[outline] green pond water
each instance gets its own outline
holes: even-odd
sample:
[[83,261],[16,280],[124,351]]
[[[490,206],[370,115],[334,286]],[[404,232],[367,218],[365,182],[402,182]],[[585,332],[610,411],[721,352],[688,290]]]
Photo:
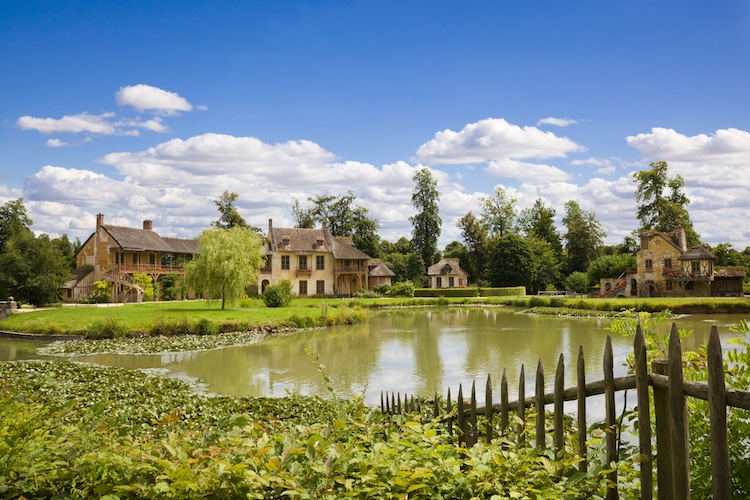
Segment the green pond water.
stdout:
[[[527,395],[532,394],[537,365],[540,359],[545,370],[547,386],[551,387],[559,355],[563,354],[566,366],[566,386],[575,385],[575,365],[581,345],[586,359],[587,381],[602,379],[601,367],[609,320],[537,317],[519,314],[511,308],[447,307],[424,309],[410,309],[370,312],[365,325],[332,328],[271,337],[254,344],[213,350],[154,354],[104,354],[72,357],[77,361],[140,369],[161,369],[167,375],[199,382],[210,394],[282,397],[290,392],[326,396],[330,394],[329,385],[337,396],[348,397],[363,394],[368,404],[379,404],[381,390],[432,396],[436,391],[444,396],[449,386],[454,396],[462,383],[467,393],[472,381],[476,380],[478,396],[482,399],[487,375],[492,375],[497,401],[502,373],[506,370],[511,393],[516,394],[521,366],[525,366]],[[694,329],[694,335],[683,341],[683,349],[694,349],[706,342],[712,325],[718,326],[724,347],[734,335],[727,328],[744,317],[733,315],[694,315],[675,320],[679,328]],[[0,360],[51,359],[36,352],[48,342],[0,338]],[[624,374],[623,359],[632,349],[632,339],[612,335],[616,375]],[[330,380],[328,385],[305,349],[315,354]]]

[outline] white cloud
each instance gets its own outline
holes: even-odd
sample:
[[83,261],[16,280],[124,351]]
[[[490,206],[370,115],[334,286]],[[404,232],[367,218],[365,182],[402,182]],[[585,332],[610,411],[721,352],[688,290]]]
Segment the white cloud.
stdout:
[[162,112],[171,113],[182,111],[190,111],[194,108],[188,101],[176,93],[163,90],[159,88],[143,84],[139,84],[132,86],[121,87],[115,95],[118,106],[130,106],[141,111],[150,110],[154,110]]
[[591,166],[598,167],[594,172],[601,175],[610,175],[614,174],[616,170],[616,166],[608,159],[590,157],[590,158],[583,160],[575,160],[571,161],[571,165],[578,166]]
[[69,144],[68,143],[56,138],[54,139],[49,139],[45,144],[45,146],[50,147],[61,147],[66,146]]
[[538,184],[561,181],[565,181],[570,179],[570,175],[564,171],[556,167],[547,165],[522,162],[510,159],[489,162],[485,171],[490,175],[494,177],[507,178],[511,178]]
[[562,127],[566,127],[578,123],[578,121],[573,119],[557,118],[553,117],[550,117],[539,120],[537,123],[537,126],[542,125],[552,125]]
[[104,113],[100,115],[91,115],[85,112],[77,115],[67,115],[60,119],[48,118],[39,118],[28,116],[22,116],[16,122],[19,127],[24,130],[35,130],[40,132],[49,134],[54,133],[77,133],[86,132],[104,135],[115,134],[115,128],[110,121],[114,113]]
[[449,164],[476,163],[507,159],[543,159],[564,157],[569,153],[585,149],[568,138],[557,136],[550,132],[545,132],[535,127],[521,127],[509,123],[503,119],[495,118],[468,124],[460,131],[456,132],[449,129],[436,133],[434,138],[419,147],[416,154],[418,160],[432,164]]

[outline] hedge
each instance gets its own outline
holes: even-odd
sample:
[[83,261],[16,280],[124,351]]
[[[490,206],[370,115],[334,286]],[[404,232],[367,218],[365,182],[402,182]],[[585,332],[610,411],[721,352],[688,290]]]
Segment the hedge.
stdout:
[[414,290],[414,297],[477,297],[479,289],[475,288],[419,288]]
[[492,296],[526,296],[526,288],[523,286],[518,286],[516,287],[483,288],[479,289],[479,296],[487,297]]

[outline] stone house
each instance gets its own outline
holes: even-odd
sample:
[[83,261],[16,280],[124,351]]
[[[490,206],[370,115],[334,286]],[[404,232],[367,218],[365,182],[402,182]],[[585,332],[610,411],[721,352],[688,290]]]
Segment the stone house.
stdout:
[[111,302],[140,302],[143,298],[143,289],[134,283],[132,276],[137,273],[148,274],[157,285],[161,278],[171,273],[184,276],[186,263],[201,251],[198,239],[183,239],[163,237],[153,231],[152,221],[144,220],[142,229],[109,225],[104,224],[104,214],[98,214],[95,231],[89,237],[76,254],[76,267],[75,278],[67,283],[63,290],[63,299],[67,301],[79,301],[92,293],[95,281],[104,281],[114,284]]
[[360,289],[369,289],[370,256],[357,249],[350,239],[331,236],[325,226],[319,229],[275,228],[270,218],[266,246],[266,264],[260,273],[258,281],[258,292],[263,293],[267,285],[276,284],[283,279],[291,282],[293,291],[300,297],[319,295],[338,296],[351,296]]
[[468,286],[468,274],[460,267],[458,258],[443,258],[437,264],[431,265],[428,269],[428,277],[430,281],[430,288],[449,288],[464,287]]
[[684,230],[680,227],[676,227],[670,232],[643,231],[640,234],[640,245],[636,253],[637,269],[628,271],[621,277],[601,280],[601,291],[597,296],[604,297],[693,297],[742,295],[742,285],[745,273],[744,267],[734,268],[714,268],[716,257],[705,247],[697,244],[687,248]]

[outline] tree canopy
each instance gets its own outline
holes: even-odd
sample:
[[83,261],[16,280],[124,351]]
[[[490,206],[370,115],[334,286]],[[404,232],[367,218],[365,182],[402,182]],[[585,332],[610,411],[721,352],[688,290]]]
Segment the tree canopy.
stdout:
[[594,212],[588,212],[582,209],[578,203],[572,200],[565,203],[565,215],[562,222],[566,226],[567,231],[564,237],[567,256],[568,274],[577,271],[583,272],[587,269],[589,262],[596,258],[606,236]]
[[226,303],[231,303],[244,296],[246,287],[255,284],[260,270],[265,263],[262,237],[249,229],[236,226],[228,229],[212,228],[204,230],[199,237],[201,253],[186,265],[186,284],[197,292],[204,292],[212,298],[220,298],[222,303],[221,308],[225,308]]
[[479,199],[481,207],[481,218],[490,235],[502,237],[511,232],[516,232],[516,226],[517,211],[516,207],[517,199],[509,197],[504,188],[500,186],[496,186],[493,196],[487,195],[482,195]]
[[413,177],[415,184],[411,199],[412,204],[416,211],[409,219],[413,226],[412,233],[412,244],[416,253],[421,256],[424,263],[428,265],[438,252],[437,242],[441,233],[442,220],[439,215],[438,202],[440,198],[440,194],[437,189],[437,183],[428,168],[420,168]]
[[637,205],[636,216],[641,225],[640,229],[668,232],[676,226],[681,226],[684,230],[688,246],[699,243],[701,238],[695,231],[687,209],[690,201],[682,190],[685,184],[684,179],[679,174],[669,179],[668,174],[668,165],[666,161],[659,161],[649,163],[650,169],[636,172],[633,175],[636,186],[635,194]]

